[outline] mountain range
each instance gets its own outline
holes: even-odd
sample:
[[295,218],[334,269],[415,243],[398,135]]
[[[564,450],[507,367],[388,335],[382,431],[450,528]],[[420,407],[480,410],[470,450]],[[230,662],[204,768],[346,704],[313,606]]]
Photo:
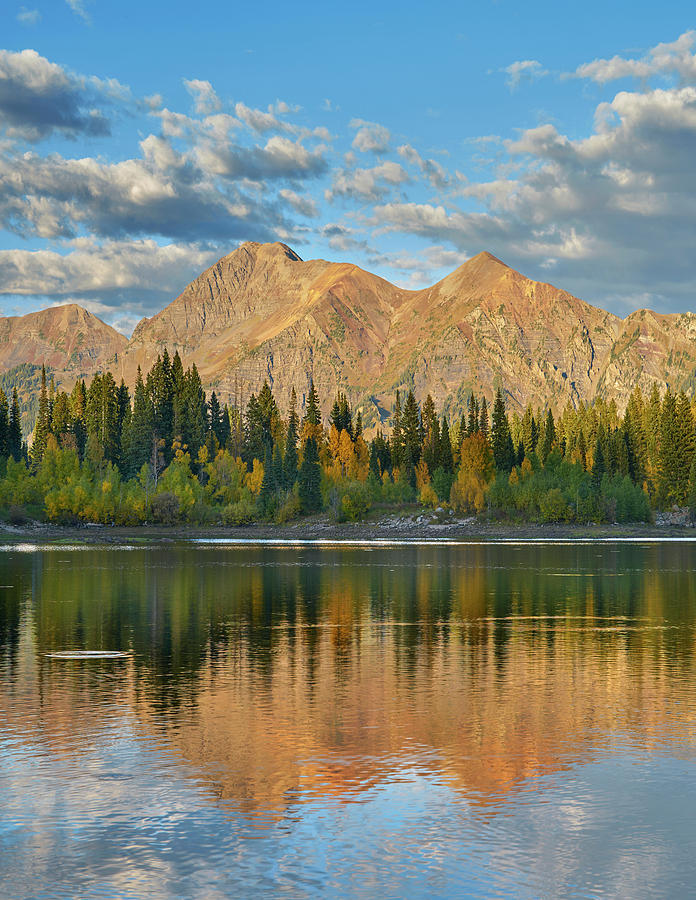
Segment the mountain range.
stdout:
[[530,280],[486,251],[478,254],[436,284],[421,290],[405,290],[352,264],[303,259],[284,243],[245,243],[206,270],[163,310],[138,324],[129,340],[78,305],[61,306],[20,317],[0,318],[0,370],[5,384],[20,367],[46,365],[58,385],[68,389],[77,379],[107,368],[132,386],[139,365],[145,373],[164,349],[180,352],[185,367],[196,363],[206,390],[215,390],[222,399],[242,404],[268,380],[283,408],[294,385],[302,399],[312,377],[327,411],[337,390],[345,391],[368,425],[386,417],[392,409],[395,391],[413,388],[420,401],[430,392],[440,410],[461,411],[471,391],[491,397],[498,386],[504,390],[509,409],[520,411],[529,403],[560,409],[569,401],[588,403],[601,396],[623,408],[634,386],[693,390],[696,384],[696,315],[689,313],[665,315],[641,309],[622,319],[549,284]]

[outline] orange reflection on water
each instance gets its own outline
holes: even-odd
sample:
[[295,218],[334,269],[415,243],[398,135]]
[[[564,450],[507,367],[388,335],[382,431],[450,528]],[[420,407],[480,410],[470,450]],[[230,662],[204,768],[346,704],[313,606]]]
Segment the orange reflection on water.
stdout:
[[[365,558],[354,552],[314,554],[315,568],[291,550],[242,558],[238,568],[219,550],[219,565],[199,565],[209,559],[182,554],[155,560],[131,554],[117,578],[104,563],[60,568],[52,558],[42,560],[42,582],[24,603],[9,688],[0,697],[0,727],[61,754],[79,754],[79,744],[99,739],[108,723],[118,722],[183,765],[215,802],[263,821],[318,798],[357,803],[386,785],[423,775],[461,795],[477,808],[493,810],[511,793],[534,789],[536,777],[560,772],[629,744],[651,753],[669,744],[671,752],[693,757],[696,715],[691,686],[694,678],[693,581],[684,567],[639,570],[625,577],[618,562],[593,571],[576,554],[563,571],[556,551],[524,565],[475,547],[461,556],[436,551]],[[84,645],[130,643],[134,658],[110,663],[71,663],[46,659],[43,653],[75,642],[77,621]]]

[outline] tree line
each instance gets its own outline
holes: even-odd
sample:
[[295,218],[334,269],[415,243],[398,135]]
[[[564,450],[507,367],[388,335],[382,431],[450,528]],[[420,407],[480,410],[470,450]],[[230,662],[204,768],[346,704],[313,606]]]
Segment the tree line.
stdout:
[[32,444],[23,443],[16,387],[10,403],[0,390],[0,500],[5,516],[40,515],[57,522],[97,521],[123,524],[182,522],[241,524],[262,520],[281,522],[325,510],[337,519],[362,519],[374,505],[389,507],[418,503],[441,511],[525,520],[560,521],[628,521],[649,519],[653,508],[688,505],[696,509],[696,432],[693,404],[684,393],[634,390],[622,417],[614,403],[569,404],[556,419],[550,409],[528,407],[522,414],[508,414],[502,390],[496,390],[491,410],[485,397],[470,394],[465,409],[452,419],[437,410],[431,395],[419,405],[412,390],[396,393],[390,418],[367,439],[360,411],[354,412],[345,392],[336,394],[327,422],[322,421],[320,399],[312,381],[299,402],[294,388],[283,411],[267,381],[242,409],[221,402],[214,391],[207,397],[195,365],[185,370],[179,355],[164,351],[144,377],[139,368],[132,393],[108,371],[95,376],[89,385],[79,380],[70,393],[55,390],[43,369]]

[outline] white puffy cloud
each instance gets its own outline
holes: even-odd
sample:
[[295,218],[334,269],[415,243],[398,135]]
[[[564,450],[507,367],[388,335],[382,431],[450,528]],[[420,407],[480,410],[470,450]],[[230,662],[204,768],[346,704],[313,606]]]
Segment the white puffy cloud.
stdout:
[[457,211],[448,211],[443,205],[421,204],[413,202],[393,202],[374,207],[372,222],[379,230],[387,232],[402,232],[416,235],[431,240],[446,240],[462,250],[473,248],[473,253],[477,252],[481,239],[492,241],[507,233],[503,222],[488,214],[482,213],[465,213]]
[[372,152],[378,154],[388,152],[391,136],[390,132],[385,126],[360,119],[352,119],[350,122],[350,127],[357,130],[352,143],[353,148],[362,152]]
[[279,120],[273,111],[264,112],[262,110],[251,108],[242,102],[237,102],[235,106],[235,115],[242,121],[252,130],[260,133],[264,133],[270,131],[276,131],[285,130],[287,126]]
[[580,65],[574,73],[577,77],[591,80],[601,84],[622,78],[631,77],[643,80],[656,76],[665,76],[676,75],[683,82],[691,82],[696,80],[696,55],[692,52],[696,41],[696,31],[691,30],[684,33],[674,42],[658,44],[642,57],[636,59],[617,55],[608,59],[599,59]]
[[326,241],[331,249],[343,253],[368,252],[370,248],[367,241],[364,236],[356,237],[356,230],[339,222],[331,222],[326,224],[320,228],[319,233],[320,237]]
[[328,168],[322,145],[310,150],[298,141],[293,141],[283,136],[273,135],[264,146],[247,147],[222,143],[202,143],[195,148],[195,156],[200,166],[217,175],[233,179],[248,179],[252,181],[283,179],[301,179],[314,177],[324,173]]
[[96,242],[90,239],[78,239],[72,242],[70,252],[63,254],[48,250],[0,250],[0,294],[59,296],[86,293],[97,293],[139,289],[148,292],[171,291],[184,286],[189,272],[197,272],[209,265],[217,258],[215,251],[198,244],[170,244],[162,246],[152,240]]
[[206,115],[215,112],[220,109],[221,103],[215,91],[210,82],[206,80],[193,79],[191,80],[184,80],[184,86],[194,100],[194,106],[196,113]]
[[548,70],[544,69],[540,62],[536,60],[523,60],[514,62],[501,70],[507,74],[506,83],[510,89],[514,89],[518,87],[522,81],[532,81],[549,74]]
[[261,240],[273,236],[273,225],[282,222],[281,216],[262,200],[250,197],[231,184],[226,191],[188,156],[178,153],[161,140],[149,138],[142,142],[145,158],[107,164],[92,158],[67,159],[58,155],[42,157],[29,153],[14,157],[0,156],[0,221],[7,230],[49,238],[75,236],[82,228],[102,237],[115,237],[159,234],[181,240],[244,238],[255,232]]
[[417,167],[432,186],[438,189],[443,189],[447,187],[451,180],[444,167],[435,160],[431,159],[424,159],[409,143],[398,147],[397,152],[404,160]]
[[302,196],[290,189],[284,188],[279,191],[279,196],[287,203],[298,213],[304,217],[315,218],[320,214],[317,205],[313,199],[307,195]]
[[166,107],[160,109],[156,108],[152,110],[152,115],[159,119],[162,133],[166,138],[182,138],[199,127],[199,122],[185,114],[173,111]]
[[338,196],[350,197],[361,200],[375,201],[382,197],[391,188],[409,181],[409,175],[400,164],[392,161],[386,161],[374,167],[363,169],[359,168],[351,171],[344,170],[337,173],[334,179],[332,186],[326,193],[327,199],[331,200]]
[[317,211],[305,200],[290,201],[287,194],[275,200],[270,195],[275,184],[289,190],[301,182],[322,175],[328,168],[325,145],[308,147],[301,141],[274,134],[262,145],[232,143],[229,136],[239,123],[223,112],[197,120],[162,110],[153,112],[163,123],[162,134],[150,134],[140,142],[142,157],[109,163],[90,157],[71,159],[55,154],[51,155],[0,153],[0,222],[7,230],[49,238],[71,237],[86,229],[101,237],[146,236],[155,234],[186,240],[238,238],[275,239],[278,229],[289,230],[283,209],[311,216]]
[[0,126],[8,136],[35,142],[57,131],[70,138],[83,135],[102,136],[110,134],[110,126],[101,106],[117,97],[122,97],[128,92],[115,81],[105,82],[95,78],[90,79],[75,75],[38,54],[35,50],[28,49],[18,52],[0,50]]
[[[174,241],[173,247],[185,247],[185,259],[209,262],[201,241],[212,242],[223,250],[239,240],[301,239],[308,227],[294,223],[295,217],[314,218],[319,214],[314,200],[300,189],[303,183],[328,171],[327,146],[316,139],[330,136],[325,129],[295,129],[277,118],[298,111],[281,99],[268,107],[268,120],[243,103],[235,106],[241,118],[226,113],[210,82],[194,78],[184,83],[194,99],[195,114],[188,115],[166,108],[158,95],[134,104],[128,90],[116,82],[75,75],[31,51],[12,53],[0,51],[0,121],[11,140],[0,143],[0,228],[21,236],[63,242],[86,235],[100,247],[56,253],[54,249],[4,258],[6,289],[27,295],[60,290],[44,283],[52,269],[63,284],[62,295],[81,295],[95,304],[110,288],[95,277],[104,267],[113,274],[129,253],[143,264],[129,270],[139,275],[145,297],[150,292],[143,266],[151,264],[156,277],[164,251],[154,252],[151,238],[157,235]],[[112,161],[86,155],[76,159],[57,153],[22,152],[16,138],[36,140],[57,131],[65,135],[108,133],[108,121],[90,102],[113,102],[155,118],[162,130],[140,139],[140,156]],[[244,124],[256,135],[272,129],[297,132],[293,138],[279,133],[262,140],[242,133]],[[87,281],[85,264],[93,273]]]

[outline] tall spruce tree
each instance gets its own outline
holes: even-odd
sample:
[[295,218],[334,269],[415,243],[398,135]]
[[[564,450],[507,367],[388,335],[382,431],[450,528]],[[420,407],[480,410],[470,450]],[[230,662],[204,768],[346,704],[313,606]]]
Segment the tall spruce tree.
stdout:
[[334,426],[339,433],[341,429],[341,412],[338,397],[338,395],[334,400],[329,416],[329,423]]
[[431,421],[425,436],[422,453],[422,457],[425,461],[428,467],[430,473],[442,465],[442,461],[441,457],[442,451],[439,419],[436,414]]
[[379,450],[377,444],[377,439],[375,438],[370,443],[369,468],[370,473],[377,478],[381,478],[381,469],[379,455]]
[[0,458],[6,458],[8,455],[9,423],[9,406],[7,398],[3,390],[0,388]]
[[174,437],[174,385],[170,360],[166,347],[161,357],[157,357],[155,364],[147,374],[146,385],[153,411],[153,428],[159,445],[162,449],[163,455],[166,463],[170,462],[172,455],[172,445]]
[[645,430],[645,403],[640,387],[636,386],[630,396],[624,417],[624,425],[628,433],[629,444],[636,456],[636,483],[641,484],[645,476],[647,468],[647,444]]
[[59,391],[55,396],[52,409],[51,424],[51,431],[60,443],[64,443],[72,430],[72,422],[70,398],[65,392]]
[[35,471],[40,464],[46,448],[48,437],[50,433],[50,412],[47,387],[45,366],[42,366],[40,397],[39,396],[38,412],[36,421],[31,451],[31,461],[32,467]]
[[262,414],[256,395],[252,393],[249,398],[244,421],[244,439],[242,456],[248,467],[252,468],[254,459],[264,460],[266,448],[271,445],[266,439]]
[[521,438],[518,443],[516,452],[515,457],[515,466],[521,466],[525,458],[525,450],[523,442]]
[[616,428],[611,435],[611,441],[613,449],[613,457],[616,463],[616,472],[624,476],[629,475],[629,461],[628,446],[626,440],[626,434],[623,428]]
[[644,408],[644,430],[646,442],[646,472],[655,487],[659,481],[660,455],[661,412],[662,407],[659,388],[656,383],[653,383],[648,400]]
[[183,401],[182,441],[191,453],[191,457],[195,459],[199,449],[204,445],[207,425],[207,407],[199,373],[194,363],[184,376]]
[[272,448],[278,434],[280,420],[280,416],[276,402],[267,380],[265,380],[257,399],[263,435],[264,446]]
[[596,437],[595,448],[593,459],[593,463],[591,471],[591,484],[593,492],[597,495],[601,492],[602,480],[606,470],[603,443],[599,435]]
[[126,468],[129,476],[134,477],[139,473],[143,465],[149,462],[152,454],[154,427],[154,414],[151,400],[145,388],[140,367],[138,365],[131,418],[127,436]]
[[176,440],[188,446],[186,431],[186,419],[187,413],[186,404],[187,400],[186,391],[186,380],[182,361],[177,349],[174,354],[171,363],[172,409],[172,441]]
[[496,469],[500,472],[510,472],[515,461],[515,454],[504,401],[501,390],[497,389],[492,413],[491,434],[491,445]]
[[215,391],[213,391],[208,402],[208,424],[210,432],[214,435],[220,447],[224,447],[226,442],[225,429],[223,425],[223,410],[216,395]]
[[96,374],[87,392],[86,419],[88,437],[94,435],[106,461],[117,464],[120,441],[120,434],[118,428],[118,392],[112,373],[107,371],[103,374]]
[[48,406],[49,422],[52,422],[53,406],[55,398],[55,381],[53,373],[48,381]]
[[440,430],[440,441],[439,464],[447,473],[452,473],[454,469],[453,451],[451,441],[448,420],[443,413]]
[[352,412],[349,405],[346,394],[339,391],[334,401],[329,420],[331,425],[334,425],[339,434],[344,430],[348,433],[352,440],[354,436],[352,420]]
[[123,379],[122,379],[117,391],[117,435],[118,439],[117,462],[119,468],[123,473],[127,468],[128,446],[131,416],[132,414],[130,392]]
[[9,415],[8,432],[8,453],[15,461],[19,462],[22,457],[22,439],[21,412],[18,397],[17,387],[13,388],[12,402]]
[[473,393],[469,396],[468,406],[468,410],[466,434],[470,436],[476,433],[479,429],[479,408],[478,403]]
[[549,456],[556,441],[556,432],[554,418],[551,409],[548,408],[544,427],[543,442],[541,450],[541,456],[543,461],[545,462]]
[[293,386],[291,395],[286,436],[285,450],[283,462],[283,478],[286,489],[291,490],[297,480],[298,474],[298,454],[297,449],[299,422],[297,411],[297,399],[295,389]]
[[679,424],[677,418],[677,399],[668,386],[662,401],[660,420],[657,482],[658,486],[658,497],[661,504],[670,504],[678,501],[679,471],[680,467],[679,450]]
[[635,403],[631,402],[634,394],[632,394],[626,409],[621,427],[622,436],[626,447],[627,473],[634,484],[642,484],[643,476],[641,461],[639,431],[640,423],[636,419],[636,412]]
[[222,409],[222,418],[219,442],[221,447],[229,447],[231,436],[231,425],[229,408],[226,404]]
[[342,430],[345,430],[352,440],[354,437],[354,433],[352,417],[352,411],[346,395],[344,392],[341,399]]
[[480,406],[479,425],[479,429],[487,439],[489,428],[489,423],[488,408],[486,398],[482,397]]
[[423,432],[426,441],[434,426],[437,422],[438,432],[439,432],[439,424],[434,402],[432,396],[428,393],[422,407],[421,418]]
[[370,469],[376,477],[381,478],[384,473],[389,471],[392,464],[390,447],[389,443],[385,438],[381,430],[378,430],[373,440],[370,445],[370,456],[369,463]]
[[456,442],[458,447],[460,447],[464,439],[468,434],[468,425],[467,414],[465,411],[461,416],[458,425],[456,428]]
[[538,438],[538,431],[531,404],[527,404],[521,423],[521,439],[524,445],[525,455],[529,457],[536,450]]
[[302,512],[306,514],[318,511],[322,506],[321,489],[321,472],[317,444],[314,437],[310,436],[304,444],[303,457],[299,473],[299,498]]
[[70,399],[72,426],[72,431],[75,437],[78,454],[81,460],[84,458],[87,438],[86,417],[87,392],[84,380],[78,380],[75,385],[70,395]]
[[401,410],[400,393],[397,389],[396,394],[394,412],[392,418],[392,430],[390,446],[391,463],[393,467],[401,469],[404,464],[404,442],[402,428],[402,419]]
[[675,494],[677,503],[682,506],[686,504],[689,491],[689,481],[691,462],[694,457],[695,446],[694,421],[690,402],[683,389],[676,398],[676,441],[677,445],[676,450]]
[[420,460],[422,443],[422,438],[419,408],[413,391],[409,390],[402,414],[402,431],[404,446],[404,453],[407,467],[416,466]]
[[310,381],[310,385],[306,400],[305,413],[303,422],[313,426],[317,426],[321,424],[321,417],[319,399],[315,387],[313,377]]

